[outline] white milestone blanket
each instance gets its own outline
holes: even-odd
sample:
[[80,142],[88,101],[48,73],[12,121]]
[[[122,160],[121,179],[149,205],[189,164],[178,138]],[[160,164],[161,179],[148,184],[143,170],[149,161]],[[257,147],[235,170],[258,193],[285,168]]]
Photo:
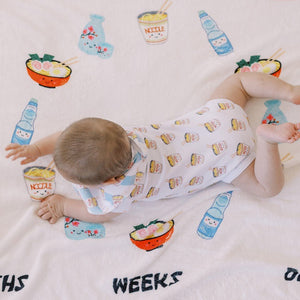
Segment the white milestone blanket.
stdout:
[[[195,0],[183,1],[143,0],[94,0],[86,1],[72,0],[0,0],[0,53],[1,57],[0,82],[1,119],[0,152],[0,299],[165,299],[300,299],[300,242],[299,238],[300,218],[300,142],[279,145],[286,181],[282,193],[268,200],[252,196],[224,183],[219,183],[199,192],[177,198],[132,203],[130,210],[108,223],[99,224],[85,223],[65,216],[52,226],[35,215],[40,202],[31,200],[30,196],[39,197],[55,188],[55,192],[74,198],[80,198],[72,186],[57,173],[54,181],[50,179],[41,182],[24,180],[23,169],[29,166],[47,166],[53,159],[49,155],[25,166],[5,158],[5,146],[12,141],[22,144],[32,143],[45,136],[63,129],[73,121],[86,117],[99,117],[116,122],[123,126],[139,126],[170,120],[202,106],[217,85],[234,71],[266,72],[294,84],[300,84],[300,5],[298,0],[257,0],[249,1],[229,0],[215,1]],[[246,108],[250,124],[254,129],[261,123],[300,122],[300,108],[280,99],[257,99],[249,102]],[[213,171],[216,176],[224,171],[220,168]],[[116,196],[111,201],[116,202],[122,200]],[[196,178],[190,185],[199,184]],[[176,187],[176,175],[172,184]],[[134,193],[139,193],[138,184]]]

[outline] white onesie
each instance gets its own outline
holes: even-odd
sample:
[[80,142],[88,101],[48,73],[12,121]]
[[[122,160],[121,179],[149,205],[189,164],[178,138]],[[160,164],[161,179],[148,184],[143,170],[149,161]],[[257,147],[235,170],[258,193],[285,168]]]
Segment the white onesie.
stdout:
[[248,122],[247,115],[241,107],[226,99],[215,99],[208,102],[203,106],[196,110],[186,114],[175,120],[171,120],[163,123],[140,127],[127,128],[128,135],[131,140],[133,159],[131,167],[117,184],[107,185],[91,188],[73,184],[91,214],[105,214],[109,212],[123,212],[128,210],[130,205],[134,201],[151,201],[165,198],[185,195],[198,191],[219,181],[230,183],[248,167],[255,157],[255,144],[252,132]]

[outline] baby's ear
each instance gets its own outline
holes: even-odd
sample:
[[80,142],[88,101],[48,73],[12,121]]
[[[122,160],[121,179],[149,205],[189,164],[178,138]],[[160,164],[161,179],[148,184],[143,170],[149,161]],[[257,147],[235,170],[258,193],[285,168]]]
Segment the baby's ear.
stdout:
[[119,182],[117,180],[114,176],[114,178],[109,179],[104,182],[106,184],[115,184]]

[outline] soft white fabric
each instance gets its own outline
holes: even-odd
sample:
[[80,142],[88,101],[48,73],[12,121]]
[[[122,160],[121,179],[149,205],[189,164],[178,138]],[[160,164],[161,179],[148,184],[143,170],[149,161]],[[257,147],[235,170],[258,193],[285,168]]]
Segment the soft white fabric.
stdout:
[[[9,142],[25,106],[32,97],[39,101],[32,142],[61,129],[80,118],[94,116],[108,119],[124,125],[135,126],[173,119],[203,105],[216,86],[236,69],[236,63],[253,55],[261,55],[261,59],[267,59],[280,48],[286,51],[279,59],[282,64],[280,78],[294,84],[299,84],[300,72],[299,42],[300,30],[300,6],[298,0],[255,0],[251,1],[229,0],[207,1],[203,0],[175,1],[168,9],[168,39],[162,44],[147,44],[138,23],[137,15],[149,11],[158,10],[164,1],[160,0],[93,0],[87,1],[69,0],[2,0],[0,7],[0,52],[1,58],[0,81],[1,120],[0,151],[0,298],[7,299],[194,299],[299,299],[300,283],[297,279],[297,273],[300,269],[299,254],[300,245],[299,238],[300,212],[299,197],[300,155],[299,142],[279,145],[281,157],[291,154],[284,160],[286,182],[281,194],[270,199],[263,199],[235,190],[214,239],[206,240],[196,234],[198,225],[218,194],[233,189],[231,185],[219,183],[192,195],[153,202],[135,202],[129,212],[104,225],[106,230],[104,239],[69,240],[65,235],[63,218],[53,226],[35,216],[38,204],[30,200],[23,177],[23,165],[6,159],[4,148]],[[61,62],[78,55],[80,62],[72,65],[72,74],[65,85],[51,89],[41,87],[28,76],[25,65],[29,55],[35,53],[39,55],[49,54]],[[129,236],[138,224],[146,225],[157,219],[166,222],[174,217],[174,235],[160,248],[147,252],[135,246]],[[90,21],[91,13],[104,16],[105,43],[113,46],[111,57],[105,58],[85,53],[79,49],[78,44],[85,27]],[[226,34],[233,47],[233,52],[224,56],[218,56],[209,42],[198,16],[200,10],[206,11]],[[254,129],[261,121],[267,109],[264,103],[266,99],[259,99],[249,102],[246,110],[251,125]],[[289,122],[299,121],[300,107],[281,101],[280,108]],[[79,198],[72,186],[57,173],[56,192],[75,198]],[[48,155],[29,165],[47,166],[52,158]],[[116,294],[113,284],[127,278],[126,290],[118,289]]]

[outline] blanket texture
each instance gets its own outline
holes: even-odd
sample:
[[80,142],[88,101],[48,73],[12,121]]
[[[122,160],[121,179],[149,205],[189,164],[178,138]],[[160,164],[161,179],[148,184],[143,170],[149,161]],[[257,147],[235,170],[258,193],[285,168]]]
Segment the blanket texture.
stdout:
[[[173,119],[203,105],[216,86],[234,72],[266,72],[294,84],[300,84],[300,6],[298,0],[254,0],[250,1],[228,0],[196,0],[165,2],[161,0],[91,0],[87,1],[69,0],[1,0],[0,11],[1,103],[0,168],[0,299],[138,299],[300,299],[300,244],[299,240],[300,214],[300,143],[279,145],[286,179],[285,187],[278,196],[268,199],[255,197],[234,188],[229,184],[219,183],[204,190],[187,196],[150,202],[134,202],[129,211],[110,222],[102,224],[85,223],[67,216],[52,226],[35,215],[39,203],[31,199],[30,189],[34,189],[35,197],[54,188],[56,193],[78,198],[71,185],[56,172],[55,182],[29,183],[24,181],[23,168],[30,166],[48,166],[52,156],[43,157],[31,164],[24,166],[5,158],[4,147],[12,141],[22,144],[32,143],[45,136],[63,129],[75,120],[86,117],[99,117],[111,120],[125,126],[141,126]],[[299,122],[300,108],[279,99],[256,99],[249,102],[246,109],[253,130],[261,123]]]

